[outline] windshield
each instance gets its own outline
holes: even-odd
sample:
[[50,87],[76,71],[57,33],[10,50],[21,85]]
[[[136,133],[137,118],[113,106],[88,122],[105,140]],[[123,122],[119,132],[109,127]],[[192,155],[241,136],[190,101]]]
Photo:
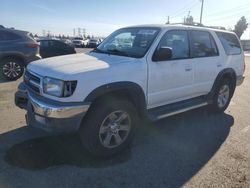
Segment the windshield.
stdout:
[[160,28],[145,28],[142,27],[138,28],[126,28],[118,30],[113,33],[100,44],[95,51],[95,52],[106,53],[117,55],[139,58],[143,57],[146,53],[154,40],[159,32]]

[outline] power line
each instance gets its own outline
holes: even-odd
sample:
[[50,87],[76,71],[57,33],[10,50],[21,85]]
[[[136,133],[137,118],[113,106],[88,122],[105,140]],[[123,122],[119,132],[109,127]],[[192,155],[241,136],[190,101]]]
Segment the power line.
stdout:
[[194,1],[190,4],[189,2],[189,4],[178,11],[177,11],[171,16],[170,17],[170,18],[174,18],[178,17],[187,13],[187,11],[188,11],[193,8],[199,4],[199,2],[197,2],[196,0]]
[[[228,15],[227,15],[220,17],[210,19],[206,17],[204,18],[207,18],[206,21],[210,21],[210,22],[214,21],[218,21],[216,20],[221,21],[223,19],[234,17],[239,16],[244,16],[244,14],[250,13],[250,11],[248,12],[243,13],[241,12],[236,14]],[[223,20],[223,22],[225,21],[227,20]]]
[[250,7],[250,3],[249,3],[242,5],[232,8],[222,11],[218,11],[213,13],[207,14],[205,15],[211,17],[215,16],[219,14],[226,13],[238,10],[242,11],[242,9],[249,8]]

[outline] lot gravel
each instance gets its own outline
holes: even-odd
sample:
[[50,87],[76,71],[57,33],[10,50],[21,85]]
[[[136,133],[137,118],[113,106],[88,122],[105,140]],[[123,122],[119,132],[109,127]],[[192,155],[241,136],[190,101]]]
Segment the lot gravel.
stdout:
[[147,124],[141,123],[137,126],[136,136],[132,146],[122,153],[109,159],[96,159],[90,156],[83,150],[77,135],[57,136],[50,136],[43,132],[26,126],[23,110],[17,108],[14,104],[14,93],[21,80],[14,82],[0,82],[0,187],[18,187],[22,188],[35,187],[131,187],[236,187],[250,188],[250,70],[250,57],[246,57],[247,66],[245,74],[246,79],[243,85],[238,87],[228,110],[223,114],[209,114],[205,108],[199,109],[164,119],[156,123]]

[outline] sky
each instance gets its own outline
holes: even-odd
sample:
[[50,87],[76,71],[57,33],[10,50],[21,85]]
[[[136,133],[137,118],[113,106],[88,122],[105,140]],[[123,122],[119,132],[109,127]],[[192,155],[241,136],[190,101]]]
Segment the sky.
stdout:
[[[162,24],[166,23],[168,15],[170,18],[170,22],[175,23],[183,22],[183,18],[190,12],[196,22],[199,22],[201,4],[201,0],[142,0],[57,0],[0,0],[0,25],[7,27],[13,27],[17,29],[26,30],[38,35],[42,35],[44,30],[49,31],[54,34],[73,35],[73,28],[85,28],[87,34],[98,36],[106,36],[115,30],[122,27],[141,24]],[[227,28],[234,28],[234,26],[241,16],[245,16],[250,23],[250,0],[204,0],[203,24],[210,26],[223,26]],[[250,39],[250,28],[243,36],[242,39]]]

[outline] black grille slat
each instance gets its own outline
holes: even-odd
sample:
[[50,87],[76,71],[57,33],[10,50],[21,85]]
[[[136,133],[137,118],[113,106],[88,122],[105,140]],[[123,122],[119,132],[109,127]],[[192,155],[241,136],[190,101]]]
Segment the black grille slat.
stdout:
[[[24,78],[24,82],[28,87],[28,89],[39,94],[40,94],[40,88],[34,84],[35,82],[37,85],[41,85],[40,84],[41,79],[33,74],[26,70],[25,73]],[[32,83],[33,81],[34,83]]]
[[37,83],[38,84],[40,84],[40,78],[34,75],[27,71],[26,70],[25,74],[29,79],[30,80],[31,80]]

